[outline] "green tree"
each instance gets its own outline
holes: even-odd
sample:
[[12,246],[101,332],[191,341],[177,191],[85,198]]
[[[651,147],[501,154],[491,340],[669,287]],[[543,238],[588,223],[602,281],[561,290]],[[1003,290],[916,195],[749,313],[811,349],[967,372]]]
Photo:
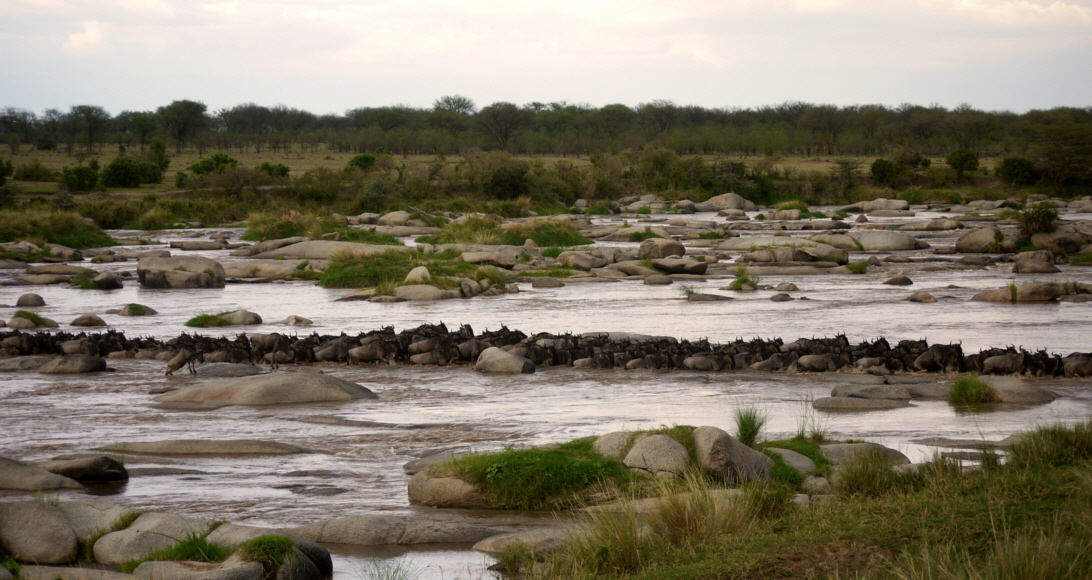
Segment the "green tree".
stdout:
[[104,132],[112,117],[102,107],[86,105],[71,106],[70,115],[76,123],[80,132],[87,136],[87,150],[91,151],[95,142]]
[[125,156],[119,156],[109,163],[103,170],[100,177],[102,184],[107,187],[125,187],[130,188],[137,187],[141,184],[144,171],[141,162],[131,157]]
[[80,165],[73,167],[65,167],[62,171],[60,183],[65,190],[72,192],[84,192],[93,190],[98,182],[98,173],[91,167],[84,165]]
[[157,129],[157,121],[154,113],[148,112],[133,112],[130,117],[130,128],[134,136],[139,140],[142,153],[145,149],[145,144],[147,140]]
[[1005,157],[996,170],[996,174],[1005,182],[1012,186],[1030,185],[1037,180],[1034,162],[1029,159],[1017,156]]
[[979,158],[976,152],[966,148],[962,148],[951,152],[945,159],[945,162],[956,171],[958,180],[962,180],[965,172],[978,170],[979,164]]
[[173,101],[169,106],[157,108],[156,115],[166,131],[176,142],[176,152],[181,153],[187,139],[191,137],[207,125],[207,120],[205,113],[207,108],[204,103],[187,100]]
[[155,164],[159,169],[161,173],[166,171],[170,164],[170,160],[166,153],[166,148],[163,142],[156,138],[149,146],[147,151],[143,156],[144,161]]
[[347,164],[346,170],[353,169],[353,168],[358,169],[366,173],[371,171],[375,168],[376,162],[376,156],[369,153],[365,153],[353,157]]
[[1040,127],[1037,133],[1038,143],[1034,150],[1038,165],[1046,178],[1050,180],[1056,193],[1063,193],[1067,182],[1074,179],[1083,179],[1092,177],[1092,125],[1073,123],[1059,123]]
[[209,157],[204,158],[190,165],[189,169],[198,175],[214,173],[223,173],[225,169],[239,165],[237,160],[223,153],[217,153]]
[[449,95],[438,98],[434,101],[433,106],[434,111],[444,111],[465,116],[474,114],[476,110],[476,106],[473,100],[467,97],[460,95]]

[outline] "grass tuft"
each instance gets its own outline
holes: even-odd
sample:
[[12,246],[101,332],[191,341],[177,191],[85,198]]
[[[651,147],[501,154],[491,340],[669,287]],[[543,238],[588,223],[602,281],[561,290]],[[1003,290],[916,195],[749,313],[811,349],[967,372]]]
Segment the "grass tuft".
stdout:
[[43,318],[37,314],[29,311],[23,310],[19,310],[14,313],[13,317],[22,318],[30,321],[39,326],[46,326],[47,322]]
[[188,320],[184,325],[188,327],[203,328],[230,326],[230,323],[224,317],[232,312],[226,311],[215,314],[204,314],[198,315]]
[[981,380],[977,375],[972,374],[959,377],[955,382],[949,394],[949,402],[953,404],[968,404],[997,403],[1001,400],[997,393],[988,385]]
[[752,447],[757,443],[758,438],[765,426],[768,420],[768,413],[752,405],[733,408],[733,417],[736,427],[736,438],[747,446]]
[[98,283],[94,281],[94,274],[90,272],[80,272],[71,278],[70,283],[72,285],[82,289],[95,290],[100,288]]
[[238,546],[234,551],[246,560],[257,562],[262,565],[266,579],[275,577],[282,566],[288,563],[287,559],[292,555],[296,542],[287,536],[268,534],[253,538]]
[[1016,439],[1008,450],[1008,464],[1019,467],[1052,466],[1058,467],[1072,465],[1092,459],[1092,418],[1071,426],[1066,426],[1061,424],[1042,426]]
[[148,561],[177,561],[218,562],[223,561],[230,554],[230,550],[209,542],[203,534],[191,534],[172,547],[157,551],[142,558],[123,562],[118,568],[121,573],[130,574],[142,563]]
[[735,291],[739,291],[743,289],[745,285],[749,285],[757,287],[760,279],[759,277],[750,275],[747,272],[748,269],[746,265],[742,265],[737,268],[735,278],[730,284],[728,288]]
[[633,242],[642,242],[645,240],[652,238],[663,238],[658,234],[652,232],[650,227],[647,225],[643,231],[631,232],[628,237],[628,241]]
[[672,546],[699,550],[731,534],[743,534],[751,529],[753,522],[743,502],[730,500],[725,495],[714,493],[700,473],[693,471],[686,474],[681,486],[662,480],[658,481],[657,490],[659,498],[646,520],[652,535]]

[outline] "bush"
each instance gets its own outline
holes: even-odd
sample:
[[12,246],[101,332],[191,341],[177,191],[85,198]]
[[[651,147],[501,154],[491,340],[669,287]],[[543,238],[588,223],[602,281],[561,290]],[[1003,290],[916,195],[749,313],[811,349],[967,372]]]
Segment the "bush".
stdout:
[[957,172],[957,179],[962,179],[965,172],[978,170],[979,164],[979,158],[976,152],[966,148],[962,148],[951,152],[944,161]]
[[263,163],[255,167],[255,170],[265,173],[271,177],[275,178],[288,176],[290,170],[289,167],[283,164],[271,164],[267,162],[263,162]]
[[505,200],[514,199],[528,195],[530,191],[530,182],[527,176],[528,168],[525,164],[513,164],[499,167],[495,169],[483,185],[483,193],[492,199]]
[[1057,209],[1048,201],[1043,201],[1032,207],[1023,210],[1017,213],[1016,219],[1020,224],[1020,230],[1021,236],[1029,239],[1034,235],[1038,233],[1050,233],[1054,231],[1056,227],[1055,223],[1059,216]]
[[48,182],[57,181],[57,174],[37,160],[25,164],[21,164],[14,169],[12,178],[16,180],[29,181]]
[[161,174],[167,170],[170,164],[170,161],[166,153],[166,148],[162,140],[156,139],[149,145],[148,149],[143,156],[143,161],[156,165],[160,171]]
[[12,175],[14,172],[14,168],[12,160],[4,160],[0,159],[0,186],[5,186],[7,177]]
[[874,184],[881,185],[889,185],[894,183],[895,179],[899,176],[900,172],[898,165],[884,158],[877,158],[871,165],[870,170]]
[[982,381],[975,375],[964,375],[955,381],[949,395],[949,402],[953,404],[969,404],[992,403],[1000,402],[1000,398],[994,390]]
[[201,175],[217,173],[221,173],[226,169],[235,167],[239,164],[237,160],[223,153],[218,153],[190,164],[189,168],[195,175]]
[[305,214],[295,210],[292,210],[279,215],[272,213],[251,213],[247,219],[247,230],[240,239],[251,241],[256,241],[278,239],[301,236],[319,237],[323,231],[320,218],[312,214]]
[[354,169],[358,169],[364,172],[370,172],[375,168],[376,162],[376,156],[365,152],[354,157],[347,163],[346,170]]
[[1025,186],[1030,185],[1038,181],[1038,176],[1036,172],[1034,162],[1028,159],[1016,156],[1004,158],[1000,164],[996,167],[996,175],[1011,186]]
[[98,173],[89,166],[81,165],[73,167],[66,167],[62,170],[61,181],[62,187],[69,191],[84,192],[93,190],[97,184],[99,179]]
[[[142,183],[145,171],[144,164],[130,157],[124,156],[119,156],[109,163],[103,171],[101,176],[103,185],[107,187],[137,187]],[[157,170],[159,168],[152,165]]]
[[872,498],[878,498],[888,494],[909,491],[910,474],[894,471],[885,451],[872,449],[852,456],[842,464],[835,482],[835,490],[840,497],[852,497],[856,496]]

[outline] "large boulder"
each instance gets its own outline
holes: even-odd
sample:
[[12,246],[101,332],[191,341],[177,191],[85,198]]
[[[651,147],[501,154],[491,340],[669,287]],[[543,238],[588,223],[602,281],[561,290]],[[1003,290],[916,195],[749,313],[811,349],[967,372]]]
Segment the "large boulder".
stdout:
[[71,325],[79,327],[102,327],[107,325],[103,319],[95,314],[91,313],[85,313],[72,320]]
[[815,399],[812,404],[814,409],[827,411],[867,411],[886,410],[910,406],[909,402],[905,400],[864,398],[835,396],[837,397],[826,397]]
[[405,283],[410,284],[428,284],[431,280],[431,274],[426,266],[419,266],[414,268],[409,272],[404,280]]
[[674,256],[682,256],[686,253],[685,246],[679,241],[674,239],[654,238],[650,238],[643,241],[639,247],[638,252],[638,259],[649,259],[666,258]]
[[102,272],[92,278],[92,280],[99,290],[112,290],[122,288],[124,285],[121,278],[113,272]]
[[106,367],[105,359],[96,356],[76,354],[62,356],[44,364],[39,368],[39,372],[43,374],[72,374],[105,371]]
[[602,268],[608,264],[607,260],[581,251],[565,251],[558,255],[557,260],[561,263],[580,270],[589,271],[595,268]]
[[73,459],[45,461],[39,465],[48,471],[83,483],[88,482],[110,482],[125,481],[129,479],[128,472],[122,464],[105,455],[99,456],[85,457]]
[[1039,302],[1047,302],[1057,300],[1061,295],[1061,289],[1059,285],[1055,283],[1031,283],[1017,287],[1016,302],[1020,303]]
[[21,308],[45,306],[45,301],[40,295],[32,293],[20,295],[16,303],[16,307]]
[[132,576],[141,580],[262,580],[265,576],[263,567],[261,563],[247,560],[239,555],[233,555],[221,562],[173,561],[149,561],[143,562],[133,571]]
[[743,444],[718,427],[704,426],[694,430],[693,435],[697,462],[700,467],[710,473],[723,478],[730,483],[736,484],[751,480],[770,480],[770,469],[774,466],[774,462],[770,457]]
[[73,479],[52,473],[39,466],[8,458],[0,457],[0,489],[8,489],[28,491],[34,491],[60,489],[82,489],[82,485]]
[[417,284],[400,286],[395,289],[395,297],[410,301],[430,301],[456,298],[460,297],[460,293],[456,291],[442,290],[434,286],[425,284]]
[[78,544],[76,534],[62,512],[57,508],[40,501],[0,502],[0,536],[3,540],[4,546],[18,561],[37,564],[60,564],[73,561],[77,558]]
[[337,518],[286,530],[287,534],[317,542],[354,545],[406,545],[444,543],[474,543],[497,534],[498,530],[478,525],[420,520],[384,515],[366,515]]
[[708,262],[699,261],[689,258],[662,258],[652,260],[652,265],[656,269],[669,274],[687,274],[704,275],[708,268]]
[[1050,403],[1056,398],[1054,394],[1046,390],[1026,382],[1016,377],[1008,376],[979,376],[979,379],[993,389],[1003,403],[1038,404]]
[[89,538],[98,536],[104,531],[112,529],[120,520],[133,512],[128,508],[114,504],[94,501],[61,502],[58,507],[74,530],[76,534],[78,541],[82,542]]
[[205,384],[199,384],[181,388],[159,396],[155,400],[161,403],[190,403],[214,406],[233,405],[252,405],[293,404],[332,401],[345,401],[359,399],[377,399],[377,395],[365,387],[327,374],[293,373],[270,373],[245,377],[221,380]]
[[1035,260],[1017,260],[1013,268],[1013,273],[1023,273],[1048,274],[1060,272],[1060,269],[1056,267],[1053,263]]
[[513,374],[529,374],[535,372],[535,365],[531,360],[503,350],[496,347],[490,347],[481,352],[475,364],[475,370],[488,373]]
[[917,239],[910,235],[894,231],[862,230],[849,233],[860,245],[863,251],[900,251],[929,248],[928,244]]
[[411,503],[434,507],[455,508],[468,508],[477,507],[481,504],[483,499],[481,490],[474,485],[461,479],[445,475],[434,476],[426,469],[413,475],[408,483],[408,495]]
[[15,372],[32,370],[36,370],[46,363],[56,358],[52,355],[32,355],[2,359],[0,359],[0,372]]
[[816,467],[815,462],[810,458],[800,453],[788,449],[776,448],[768,448],[769,452],[779,455],[784,463],[797,470],[802,474],[810,474]]
[[632,469],[643,471],[658,477],[682,476],[690,465],[689,454],[683,445],[670,437],[660,434],[650,434],[637,439],[629,452],[623,460],[624,464]]
[[562,281],[552,277],[543,276],[533,278],[532,283],[532,288],[558,288],[567,286]]
[[232,311],[222,317],[228,324],[233,326],[242,325],[253,325],[262,324],[263,320],[258,314],[242,309],[240,310]]
[[189,518],[174,514],[149,512],[140,515],[128,528],[103,535],[94,545],[93,551],[95,559],[100,564],[117,565],[173,546],[191,535],[206,533],[212,523],[208,520]]
[[711,198],[699,205],[699,209],[707,212],[706,205],[716,209],[712,211],[730,209],[743,210],[747,211],[755,209],[755,205],[741,196],[735,193],[725,193]]
[[227,282],[223,266],[217,261],[207,258],[195,256],[184,256],[182,257],[154,258],[143,258],[138,261],[137,274],[141,285],[146,288],[160,289],[175,288],[223,288]]
[[966,233],[959,237],[956,243],[956,252],[961,253],[994,253],[999,251],[999,245],[1001,240],[997,239],[1000,235],[1000,231],[994,227],[986,227],[976,229]]
[[597,452],[605,457],[617,459],[621,460],[624,456],[624,452],[632,432],[624,431],[617,431],[598,437],[593,444],[593,449]]

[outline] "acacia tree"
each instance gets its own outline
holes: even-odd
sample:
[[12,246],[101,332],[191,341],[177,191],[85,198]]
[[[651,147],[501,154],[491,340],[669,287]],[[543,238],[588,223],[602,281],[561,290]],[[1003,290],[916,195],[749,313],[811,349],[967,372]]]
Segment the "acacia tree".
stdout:
[[111,120],[111,116],[102,107],[86,105],[71,106],[70,115],[78,127],[78,130],[87,136],[87,149],[90,152],[97,137],[101,135]]
[[496,102],[482,109],[476,116],[476,127],[501,150],[506,149],[512,137],[522,128],[530,124],[533,118],[533,114],[508,102]]
[[167,133],[176,141],[176,152],[180,153],[184,147],[186,139],[193,135],[207,124],[205,113],[207,108],[204,103],[187,100],[173,101],[169,106],[158,108],[156,114]]

